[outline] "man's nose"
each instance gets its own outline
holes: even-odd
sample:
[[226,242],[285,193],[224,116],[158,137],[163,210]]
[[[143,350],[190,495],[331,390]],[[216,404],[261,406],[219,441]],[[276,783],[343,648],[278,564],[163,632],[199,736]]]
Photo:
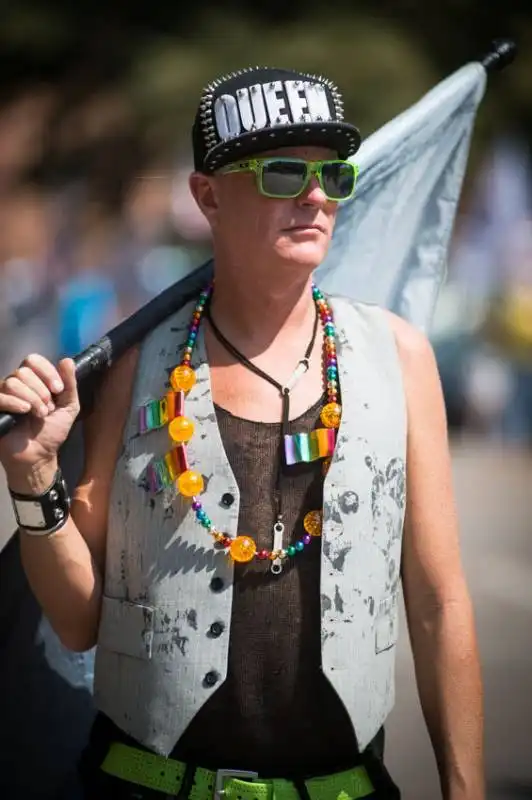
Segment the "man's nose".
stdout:
[[323,191],[316,176],[312,175],[307,185],[304,190],[298,198],[299,203],[302,205],[323,206],[328,202],[328,198]]

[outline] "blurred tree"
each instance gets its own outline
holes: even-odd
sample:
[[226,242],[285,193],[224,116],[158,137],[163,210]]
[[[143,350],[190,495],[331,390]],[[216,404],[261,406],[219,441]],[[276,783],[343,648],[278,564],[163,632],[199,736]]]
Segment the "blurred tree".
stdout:
[[0,94],[0,113],[18,99],[45,89],[54,99],[41,109],[41,118],[27,121],[38,132],[45,114],[45,133],[19,177],[54,184],[90,174],[94,196],[114,209],[120,206],[126,185],[138,172],[171,166],[184,149],[188,150],[188,133],[200,89],[212,77],[248,64],[274,62],[326,73],[339,83],[346,97],[346,112],[367,134],[414,101],[433,84],[466,61],[483,54],[495,36],[510,35],[517,39],[522,54],[501,82],[494,80],[478,123],[477,145],[497,130],[513,128],[532,135],[532,105],[528,83],[532,68],[532,11],[528,0],[509,0],[494,13],[483,0],[451,0],[430,6],[422,0],[380,0],[378,13],[372,0],[329,0],[326,15],[319,0],[273,0],[252,12],[245,0],[225,0],[223,13],[215,0],[183,4],[148,4],[116,0],[111,4],[102,0],[55,0],[45,3],[34,0],[1,0],[2,22],[0,29],[0,66],[3,78]]

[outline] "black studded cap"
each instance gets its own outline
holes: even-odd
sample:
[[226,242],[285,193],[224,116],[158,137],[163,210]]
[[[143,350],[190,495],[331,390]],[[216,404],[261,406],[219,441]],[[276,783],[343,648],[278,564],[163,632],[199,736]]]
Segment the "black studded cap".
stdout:
[[343,103],[339,90],[331,81],[323,77],[274,68],[254,67],[232,73],[210,83],[203,91],[192,131],[194,166],[197,171],[209,173],[238,159],[281,147],[309,145],[328,147],[337,152],[339,158],[345,159],[355,154],[360,145],[361,139],[358,129],[343,120]]

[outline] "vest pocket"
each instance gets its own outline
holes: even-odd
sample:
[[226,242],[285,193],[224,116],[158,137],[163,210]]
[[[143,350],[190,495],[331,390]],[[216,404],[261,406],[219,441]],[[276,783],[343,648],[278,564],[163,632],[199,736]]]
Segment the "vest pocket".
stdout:
[[113,652],[124,654],[139,659],[148,660],[152,658],[155,612],[153,607],[134,603],[120,599],[103,596],[100,626],[98,638],[98,646]]
[[375,624],[375,651],[377,654],[393,647],[397,643],[399,626],[398,599],[398,593],[396,593],[386,596],[380,603]]

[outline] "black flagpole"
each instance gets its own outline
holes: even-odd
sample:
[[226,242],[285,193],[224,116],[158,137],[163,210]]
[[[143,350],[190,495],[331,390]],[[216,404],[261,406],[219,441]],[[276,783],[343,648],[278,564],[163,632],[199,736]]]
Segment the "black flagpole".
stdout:
[[480,62],[485,69],[489,73],[501,70],[513,62],[517,54],[517,48],[516,44],[513,40],[500,38],[492,41],[492,48],[484,57],[480,59]]
[[[172,285],[106,334],[99,340],[74,358],[79,389],[82,402],[94,378],[110,367],[123,353],[143,339],[146,335],[172,313],[177,311],[197,296],[213,275],[213,262],[210,260],[185,278]],[[509,39],[497,39],[492,42],[492,49],[479,61],[488,73],[501,70],[514,60],[517,50],[515,42]],[[8,414],[0,414],[0,438],[8,433],[14,426],[22,415]]]

